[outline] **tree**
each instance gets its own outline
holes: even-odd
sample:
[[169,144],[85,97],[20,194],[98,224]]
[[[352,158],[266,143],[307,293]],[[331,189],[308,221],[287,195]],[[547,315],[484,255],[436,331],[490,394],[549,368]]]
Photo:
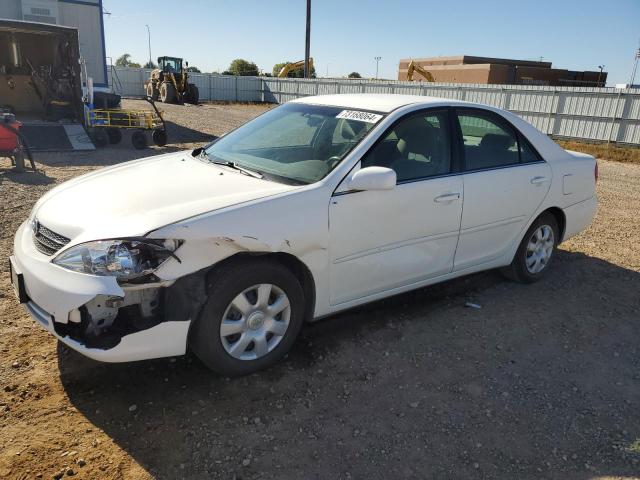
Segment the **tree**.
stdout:
[[155,64],[151,61],[149,61],[144,64],[143,68],[152,69],[153,69],[157,68],[156,64]]
[[118,66],[123,67],[127,67],[131,66],[131,55],[127,53],[123,54],[123,55],[116,59],[115,65]]
[[355,72],[351,72],[348,76],[348,78],[357,79],[358,79],[362,78],[360,74],[359,73],[354,71]]
[[141,66],[139,63],[131,61],[131,55],[127,53],[126,53],[116,59],[115,65],[121,67],[140,68]]
[[229,66],[228,71],[231,75],[244,76],[259,76],[259,70],[256,64],[243,59],[234,59]]
[[[292,78],[304,78],[304,66],[297,68],[293,69],[288,72],[287,77]],[[273,76],[278,76],[279,72],[283,67],[292,62],[286,62],[279,63],[274,65],[272,70]],[[316,78],[316,71],[314,66],[309,73],[311,73],[310,78]]]
[[188,72],[195,73],[201,73],[201,72],[197,67],[193,66],[190,66],[186,68],[187,73]]

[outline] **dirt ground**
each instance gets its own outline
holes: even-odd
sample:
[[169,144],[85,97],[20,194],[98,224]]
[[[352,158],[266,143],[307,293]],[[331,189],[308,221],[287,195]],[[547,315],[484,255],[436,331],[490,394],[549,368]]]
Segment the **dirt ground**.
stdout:
[[[13,234],[39,196],[55,184],[103,165],[200,144],[268,108],[251,105],[209,105],[197,107],[166,106],[171,144],[165,149],[133,150],[126,143],[92,153],[36,154],[41,173],[11,174],[8,161],[0,158],[0,479],[57,478],[64,475],[87,479],[312,478],[333,479],[390,478],[627,479],[640,477],[640,196],[640,165],[600,161],[599,208],[595,222],[587,231],[563,245],[545,280],[529,286],[510,283],[495,272],[478,274],[402,295],[308,325],[288,358],[270,370],[232,381],[212,374],[192,356],[124,364],[99,364],[61,347],[19,307],[10,288],[6,258],[11,251]],[[481,305],[481,309],[464,307],[468,301]]]

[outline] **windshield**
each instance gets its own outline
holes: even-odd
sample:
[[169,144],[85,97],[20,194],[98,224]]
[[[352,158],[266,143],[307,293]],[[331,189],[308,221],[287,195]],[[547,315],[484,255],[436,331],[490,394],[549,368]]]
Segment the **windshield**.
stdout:
[[257,172],[272,180],[301,184],[313,183],[325,177],[377,123],[384,115],[369,112],[346,110],[340,107],[311,105],[298,103],[289,103],[278,107],[258,117],[218,140],[204,151],[211,161],[229,163]]
[[173,58],[165,58],[160,61],[160,66],[163,71],[168,72],[176,73],[181,71],[181,60]]

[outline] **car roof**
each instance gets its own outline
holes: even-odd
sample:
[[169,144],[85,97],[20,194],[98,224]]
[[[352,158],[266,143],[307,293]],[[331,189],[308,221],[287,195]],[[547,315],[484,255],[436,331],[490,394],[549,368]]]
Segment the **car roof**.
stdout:
[[378,111],[386,113],[390,112],[400,107],[411,104],[422,104],[426,105],[435,103],[446,102],[451,103],[451,100],[442,98],[416,95],[384,94],[336,94],[332,95],[328,95],[310,96],[292,100],[292,102],[320,105],[337,106],[348,108]]

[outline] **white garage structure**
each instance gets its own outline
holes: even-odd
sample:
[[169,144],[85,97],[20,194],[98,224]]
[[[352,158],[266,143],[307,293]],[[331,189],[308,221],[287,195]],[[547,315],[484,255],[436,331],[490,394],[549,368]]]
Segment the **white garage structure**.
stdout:
[[104,30],[102,10],[102,0],[0,0],[0,19],[19,20],[52,24],[78,28],[80,54],[86,63],[88,75],[93,78],[95,87],[108,87],[107,74]]

